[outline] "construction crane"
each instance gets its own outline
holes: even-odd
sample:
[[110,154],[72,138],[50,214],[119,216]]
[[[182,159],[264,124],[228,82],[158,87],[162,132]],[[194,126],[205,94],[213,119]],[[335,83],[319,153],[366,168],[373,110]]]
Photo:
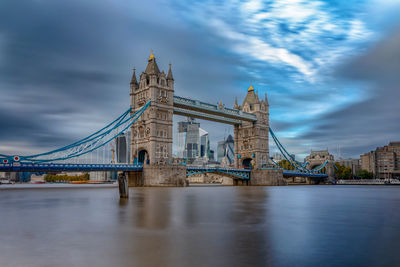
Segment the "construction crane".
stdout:
[[110,148],[111,146],[110,150],[112,153],[112,162],[110,163],[115,164],[115,148],[112,142],[110,142]]

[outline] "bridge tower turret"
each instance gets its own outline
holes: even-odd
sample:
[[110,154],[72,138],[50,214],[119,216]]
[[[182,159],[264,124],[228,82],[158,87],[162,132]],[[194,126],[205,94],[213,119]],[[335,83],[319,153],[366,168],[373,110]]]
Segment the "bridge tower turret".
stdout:
[[130,105],[132,109],[135,102],[134,99],[135,91],[138,89],[139,85],[136,78],[136,72],[135,74],[136,69],[134,67],[130,85]]
[[255,168],[259,168],[267,164],[269,160],[269,106],[267,96],[265,94],[265,100],[260,100],[257,93],[254,91],[254,87],[250,85],[246,96],[241,106],[237,106],[237,102],[234,107],[242,111],[255,114],[257,117],[257,122],[247,122],[243,121],[242,124],[234,126],[235,143],[235,167],[237,168],[253,166]]
[[174,86],[171,65],[167,76],[164,71],[160,71],[152,51],[146,69],[140,76],[139,82],[135,84],[136,78],[135,72],[132,77],[131,88],[131,104],[132,110],[134,113],[150,100],[151,104],[138,120],[131,126],[131,162],[137,161],[146,164],[158,164],[167,162],[172,158],[173,112],[173,104]]

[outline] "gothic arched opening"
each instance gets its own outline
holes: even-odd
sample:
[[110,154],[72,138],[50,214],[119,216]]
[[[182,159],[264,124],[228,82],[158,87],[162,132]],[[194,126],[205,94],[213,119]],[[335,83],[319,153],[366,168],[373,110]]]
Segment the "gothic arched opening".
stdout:
[[246,169],[250,169],[251,167],[251,160],[253,159],[249,158],[245,158],[247,159],[243,159],[242,164],[242,166]]
[[138,163],[140,164],[144,164],[146,161],[148,157],[148,154],[146,150],[141,150],[140,152],[139,150],[138,157]]

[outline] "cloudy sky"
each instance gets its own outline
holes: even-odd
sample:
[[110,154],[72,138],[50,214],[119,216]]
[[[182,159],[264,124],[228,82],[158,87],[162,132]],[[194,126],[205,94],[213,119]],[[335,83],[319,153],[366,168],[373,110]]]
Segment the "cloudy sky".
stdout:
[[[251,81],[260,95],[269,94],[271,126],[289,151],[301,158],[311,150],[328,149],[336,155],[340,146],[341,157],[354,157],[400,138],[400,19],[396,17],[400,11],[400,0],[369,0],[307,1],[293,0],[271,1],[252,0],[202,1],[176,0],[133,1],[113,0],[60,1],[54,0],[1,0],[0,6],[0,154],[30,154],[69,144],[100,128],[123,112],[129,105],[129,82],[133,66],[140,72],[145,68],[150,49],[154,49],[159,67],[165,71],[172,62],[176,95],[214,103],[221,101],[228,106],[233,106],[235,95],[242,102]],[[210,133],[213,146],[233,131],[231,126],[201,121],[202,127]]]

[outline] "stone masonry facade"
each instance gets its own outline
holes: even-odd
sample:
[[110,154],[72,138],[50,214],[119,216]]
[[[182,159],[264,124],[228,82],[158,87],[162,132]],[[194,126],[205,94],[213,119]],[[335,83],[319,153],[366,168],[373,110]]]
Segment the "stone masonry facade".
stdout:
[[243,121],[242,124],[234,126],[235,168],[248,167],[249,163],[254,168],[259,168],[267,165],[269,158],[269,106],[267,96],[265,94],[265,100],[260,100],[257,93],[254,90],[253,86],[250,86],[246,96],[241,106],[237,105],[237,100],[236,98],[234,108],[246,112],[255,114],[257,117],[257,123]]

